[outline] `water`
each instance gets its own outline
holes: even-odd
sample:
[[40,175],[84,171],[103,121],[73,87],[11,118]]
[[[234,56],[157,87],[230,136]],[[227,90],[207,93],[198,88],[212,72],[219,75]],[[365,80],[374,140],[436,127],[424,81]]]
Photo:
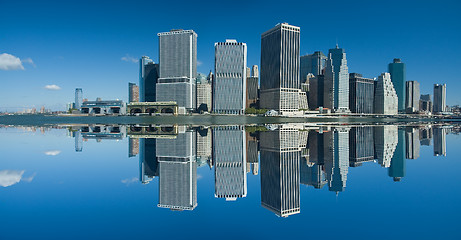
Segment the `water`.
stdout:
[[185,239],[289,238],[334,239],[342,238],[373,239],[433,238],[459,239],[460,192],[458,184],[461,179],[459,124],[368,125],[356,126],[337,124],[291,123],[281,124],[212,126],[165,124],[112,125],[108,124],[65,124],[41,126],[3,126],[0,130],[1,161],[0,168],[0,221],[1,239],[21,239],[34,238],[57,239],[107,238],[118,239],[136,238]]

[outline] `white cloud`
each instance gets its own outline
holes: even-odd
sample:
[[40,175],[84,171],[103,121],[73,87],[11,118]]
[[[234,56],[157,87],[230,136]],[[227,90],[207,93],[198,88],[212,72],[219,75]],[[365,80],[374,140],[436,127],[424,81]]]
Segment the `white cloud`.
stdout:
[[51,85],[46,85],[44,88],[48,90],[59,90],[62,88],[58,86],[53,84]]
[[23,170],[19,171],[13,170],[4,170],[0,171],[0,186],[5,187],[11,186],[21,181],[22,175],[23,175],[25,171]]
[[31,65],[35,68],[36,66],[32,59],[31,58],[27,58],[22,60],[23,63],[27,63]]
[[200,66],[204,63],[199,60],[197,60],[197,66]]
[[44,152],[45,155],[51,156],[55,156],[61,153],[61,151],[57,150],[52,150]]
[[137,63],[138,63],[138,59],[135,58],[130,56],[127,54],[125,56],[120,59],[123,61]]
[[124,184],[129,185],[138,181],[138,178],[134,177],[132,178],[123,179],[120,181]]
[[20,58],[17,57],[10,54],[5,53],[1,53],[3,54],[0,54],[0,70],[24,70],[24,68],[20,59]]

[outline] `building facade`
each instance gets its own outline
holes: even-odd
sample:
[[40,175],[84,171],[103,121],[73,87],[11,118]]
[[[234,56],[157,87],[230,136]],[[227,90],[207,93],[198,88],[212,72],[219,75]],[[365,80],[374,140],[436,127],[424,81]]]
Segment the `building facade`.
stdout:
[[307,75],[310,73],[316,76],[320,75],[325,67],[326,62],[327,58],[321,51],[317,51],[312,54],[305,55],[300,57],[300,77],[301,81],[304,81]]
[[215,43],[215,79],[213,83],[213,112],[224,114],[244,114],[246,106],[247,76],[247,69],[246,65],[247,59],[247,48],[245,43],[240,43],[235,40],[226,40],[226,42],[221,42]]
[[357,113],[370,114],[374,113],[374,87],[375,83],[374,79],[366,78],[362,77],[362,75],[357,73],[351,73],[349,76],[349,99],[350,111],[353,113]]
[[156,101],[175,101],[180,108],[184,108],[189,111],[194,110],[196,106],[195,99],[196,101],[195,94],[196,89],[195,86],[197,71],[197,34],[192,30],[172,30],[169,32],[158,33],[159,41],[159,59],[160,63],[159,70],[159,76],[156,87]]
[[425,94],[420,96],[420,111],[427,113],[432,113],[433,111],[433,104],[431,100],[431,95],[429,94]]
[[434,92],[433,111],[435,113],[441,113],[446,111],[446,84],[434,84]]
[[134,83],[129,83],[129,102],[139,102],[139,86],[138,86]]
[[202,74],[198,74],[197,76],[196,85],[196,108],[198,112],[202,112],[206,111],[207,112],[211,111],[212,101],[212,87],[211,83],[207,78],[206,76]]
[[82,88],[76,88],[75,91],[75,103],[74,108],[78,110],[81,110],[82,103],[83,101],[83,97]]
[[417,113],[419,112],[420,92],[420,86],[419,82],[415,81],[407,81],[406,84],[406,95],[405,100],[406,98],[406,105],[405,103],[407,113]]
[[401,112],[405,112],[406,108],[405,104],[406,102],[405,98],[406,98],[405,90],[406,86],[405,84],[406,82],[406,68],[405,63],[404,63],[400,61],[402,60],[397,58],[393,60],[393,63],[388,64],[388,71],[390,74],[391,80],[394,86],[398,99],[398,111]]
[[288,114],[299,111],[299,99],[300,85],[299,70],[300,66],[299,62],[300,56],[300,28],[286,23],[282,23],[269,30],[262,34],[261,39],[261,59],[260,100],[260,108],[277,110],[281,114]]
[[345,112],[349,111],[349,76],[345,50],[336,46],[336,48],[329,50],[328,58],[326,64],[324,76],[324,107],[331,109],[337,112]]
[[375,113],[380,114],[392,115],[398,113],[398,98],[395,90],[389,73],[383,73],[378,77],[378,81],[376,82],[375,91],[374,109]]

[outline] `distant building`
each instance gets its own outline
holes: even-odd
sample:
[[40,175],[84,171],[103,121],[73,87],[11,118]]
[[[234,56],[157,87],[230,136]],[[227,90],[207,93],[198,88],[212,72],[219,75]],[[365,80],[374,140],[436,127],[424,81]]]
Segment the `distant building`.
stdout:
[[392,115],[398,113],[398,98],[392,82],[389,73],[382,73],[378,78],[375,89],[374,108],[375,113],[380,114]]
[[406,84],[406,105],[405,103],[407,113],[417,113],[419,112],[420,92],[420,86],[418,82],[416,81],[407,81]]
[[127,110],[126,109],[126,105],[123,101],[119,100],[102,100],[98,98],[96,101],[85,101],[81,106],[81,113],[87,114],[102,115],[125,115]]
[[159,76],[156,87],[156,101],[174,101],[178,103],[179,108],[184,108],[190,111],[194,110],[196,106],[195,99],[196,89],[195,85],[197,72],[197,34],[192,30],[172,30],[168,32],[159,33],[159,60],[160,64],[159,69]]
[[83,102],[82,98],[83,98],[82,88],[76,88],[75,91],[75,101],[74,108],[78,110],[81,110],[82,102]]
[[139,102],[139,87],[134,83],[129,83],[129,102]]
[[431,96],[430,94],[420,95],[420,103],[419,101],[420,107],[420,111],[427,113],[432,113],[433,111],[433,105],[431,100]]
[[197,106],[196,107],[198,112],[205,111],[209,112],[210,110],[211,112],[212,100],[212,87],[211,83],[204,74],[197,74],[196,89],[197,87],[196,94],[196,102]]
[[349,76],[347,64],[346,54],[344,49],[337,47],[329,50],[328,58],[326,64],[324,76],[324,107],[331,109],[337,112],[345,112],[349,111]]
[[434,84],[434,93],[433,112],[436,113],[441,113],[446,111],[446,84]]
[[300,81],[299,75],[300,43],[300,28],[286,23],[281,23],[261,35],[261,59],[260,100],[260,108],[272,109],[277,111],[283,115],[299,111],[299,103]]
[[374,79],[366,78],[362,77],[362,75],[357,73],[351,73],[349,76],[349,99],[350,111],[353,113],[359,113],[370,114],[374,113],[374,89],[375,83]]
[[305,81],[306,77],[309,73],[313,74],[315,76],[321,75],[326,63],[327,58],[321,51],[317,51],[312,54],[305,55],[300,57],[300,77],[301,81]]
[[128,152],[129,157],[134,157],[138,155],[140,150],[140,143],[139,138],[129,138],[129,154]]
[[392,64],[391,62],[388,66],[388,70],[390,74],[390,77],[396,92],[398,99],[398,111],[401,112],[405,112],[405,106],[406,100],[405,92],[406,74],[406,70],[405,63],[401,62],[401,59],[395,58]]
[[259,74],[258,65],[253,65],[252,68],[251,72],[251,76],[254,77],[259,78]]
[[259,164],[258,143],[258,139],[246,130],[246,156],[247,162],[246,171],[247,173],[251,171],[253,175],[258,175],[259,171]]
[[213,112],[224,114],[244,114],[246,106],[247,76],[246,77],[247,51],[247,47],[245,43],[240,43],[235,40],[226,40],[226,42],[221,42],[215,43],[215,79],[213,83]]

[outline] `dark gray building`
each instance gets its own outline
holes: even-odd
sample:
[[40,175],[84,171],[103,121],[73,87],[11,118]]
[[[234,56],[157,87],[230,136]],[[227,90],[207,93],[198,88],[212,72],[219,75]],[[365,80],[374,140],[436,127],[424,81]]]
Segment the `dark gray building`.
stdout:
[[416,81],[407,81],[406,84],[406,95],[405,100],[406,112],[409,113],[417,113],[419,112],[420,92],[420,84]]
[[420,111],[426,112],[427,113],[431,113],[433,110],[433,105],[431,99],[431,95],[429,94],[425,94],[420,96]]
[[374,160],[374,136],[373,127],[369,126],[362,127],[361,126],[351,128],[349,138],[349,166],[354,167],[361,166],[363,162],[368,162]]
[[374,79],[364,78],[361,74],[355,73],[349,73],[349,105],[351,113],[359,113],[370,114],[374,113],[374,87],[375,83]]
[[434,84],[434,92],[433,111],[435,113],[441,113],[446,111],[446,84]]
[[325,67],[325,65],[327,57],[320,51],[317,51],[312,54],[305,55],[300,57],[300,77],[301,81],[305,81],[306,76],[310,73],[311,73],[315,76],[322,74],[322,72]]

